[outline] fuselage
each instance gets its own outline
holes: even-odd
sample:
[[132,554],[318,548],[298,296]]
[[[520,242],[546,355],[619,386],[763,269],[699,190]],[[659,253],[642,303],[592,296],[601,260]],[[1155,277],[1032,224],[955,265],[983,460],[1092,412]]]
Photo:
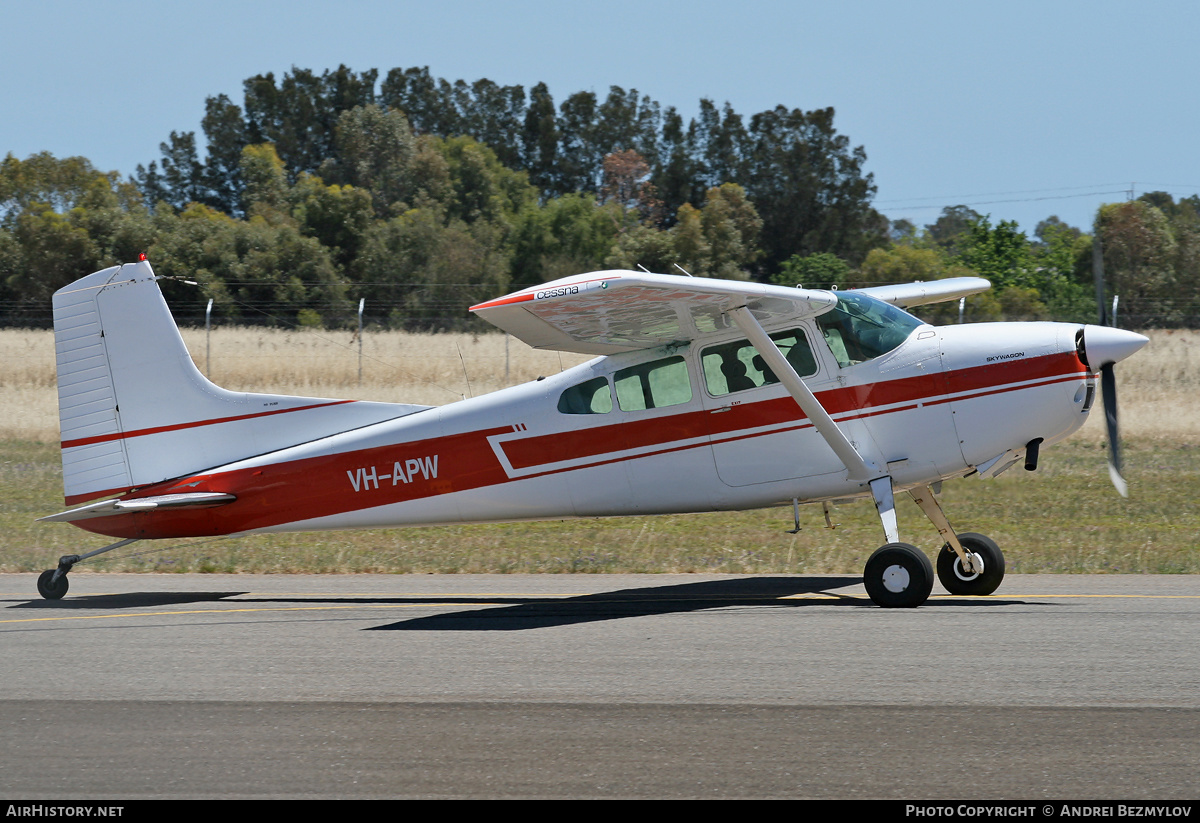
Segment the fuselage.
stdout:
[[[744,509],[870,495],[863,481],[849,478],[846,468],[768,368],[754,357],[735,327],[677,346],[605,356],[545,379],[285,448],[132,491],[125,498],[207,491],[233,494],[237,501],[211,509],[143,512],[76,521],[84,529],[117,537],[153,538]],[[1039,438],[1047,445],[1063,439],[1085,422],[1094,397],[1094,378],[1076,350],[1080,325],[1060,323],[1002,323],[936,327],[911,322],[897,340],[871,350],[811,319],[768,330],[824,407],[862,455],[886,470],[898,490],[970,474]]]

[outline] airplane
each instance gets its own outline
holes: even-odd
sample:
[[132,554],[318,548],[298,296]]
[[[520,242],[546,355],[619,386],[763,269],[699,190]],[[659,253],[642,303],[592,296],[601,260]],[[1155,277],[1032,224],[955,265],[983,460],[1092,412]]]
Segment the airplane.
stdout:
[[1020,461],[1035,470],[1041,450],[1078,430],[1094,406],[1098,378],[1106,407],[1113,479],[1122,493],[1113,366],[1147,344],[1146,336],[1106,326],[1056,322],[1009,322],[931,326],[904,310],[990,289],[987,279],[969,277],[849,290],[822,290],[624,270],[601,271],[567,277],[480,303],[470,311],[536,348],[598,355],[588,362],[536,381],[438,407],[235,392],[216,387],[195,368],[149,264],[142,259],[93,273],[55,292],[53,303],[65,503],[75,507],[40,520],[67,523],[118,541],[87,553],[64,556],[37,580],[42,598],[62,599],[74,564],[137,541],[279,532],[702,512],[787,506],[800,504],[872,499],[887,541],[865,563],[863,578],[869,598],[880,607],[917,607],[931,595],[935,572],[927,554],[899,537],[894,498],[907,491],[945,542],[936,558],[936,577],[952,595],[987,595],[999,588],[1006,569],[1002,550],[987,536],[953,529],[935,493],[944,480],[972,476],[991,479]]

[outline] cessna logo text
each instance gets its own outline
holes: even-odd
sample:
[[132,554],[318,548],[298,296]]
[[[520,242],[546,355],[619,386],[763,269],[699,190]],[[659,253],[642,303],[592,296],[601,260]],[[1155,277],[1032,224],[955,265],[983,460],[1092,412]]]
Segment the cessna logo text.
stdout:
[[417,458],[409,458],[403,462],[395,461],[389,473],[384,466],[382,469],[372,466],[345,471],[355,492],[371,489],[378,489],[381,482],[390,481],[390,485],[395,486],[401,483],[406,484],[424,479],[428,481],[436,478],[438,471],[438,454]]
[[535,300],[539,300],[544,299],[567,295],[574,295],[579,293],[579,286],[576,285],[544,290],[539,291],[535,293]]

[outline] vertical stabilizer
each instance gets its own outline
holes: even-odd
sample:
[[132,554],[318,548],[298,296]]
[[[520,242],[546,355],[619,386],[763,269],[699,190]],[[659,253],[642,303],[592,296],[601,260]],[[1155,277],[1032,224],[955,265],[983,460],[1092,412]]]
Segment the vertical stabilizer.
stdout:
[[70,504],[117,493],[400,416],[426,408],[418,406],[231,392],[212,384],[195,367],[148,264],[144,261],[98,271],[55,292],[53,302],[65,500]]

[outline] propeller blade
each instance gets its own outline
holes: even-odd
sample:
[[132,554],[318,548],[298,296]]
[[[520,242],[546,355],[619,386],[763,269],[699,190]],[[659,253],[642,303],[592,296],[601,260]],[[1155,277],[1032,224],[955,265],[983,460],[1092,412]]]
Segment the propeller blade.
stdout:
[[1148,338],[1136,333],[1106,326],[1085,325],[1079,338],[1079,354],[1085,365],[1099,373],[1109,447],[1108,467],[1111,480],[1119,493],[1124,497],[1128,496],[1127,485],[1121,473],[1123,469],[1120,444],[1114,364],[1134,354],[1149,342]]
[[1108,467],[1111,480],[1121,497],[1128,497],[1128,486],[1121,473],[1123,467],[1120,446],[1116,391],[1115,370],[1112,362],[1106,362],[1100,368],[1101,386],[1105,415],[1106,427],[1109,446],[1109,456]]

